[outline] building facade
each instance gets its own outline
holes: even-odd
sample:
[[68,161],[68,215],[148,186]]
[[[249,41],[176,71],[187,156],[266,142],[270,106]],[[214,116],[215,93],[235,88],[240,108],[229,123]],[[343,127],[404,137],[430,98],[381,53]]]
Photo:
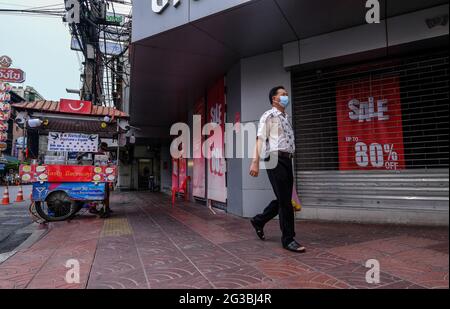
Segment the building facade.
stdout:
[[[169,151],[171,141],[170,130],[173,123],[184,122],[194,131],[192,115],[202,115],[205,122],[256,124],[260,116],[269,108],[268,93],[273,86],[284,85],[292,96],[292,105],[289,111],[296,135],[295,177],[297,189],[304,207],[297,217],[308,219],[386,223],[448,225],[448,108],[449,104],[448,35],[448,1],[375,1],[380,6],[366,7],[366,1],[360,1],[236,0],[225,1],[203,0],[176,1],[134,1],[130,113],[133,126],[137,127],[138,146],[159,150],[155,158],[159,163],[155,170],[163,188],[170,190],[176,178],[191,177],[190,194],[192,199],[211,201],[212,205],[239,216],[250,217],[261,211],[274,197],[266,174],[255,180],[248,175],[250,159],[205,160],[201,159],[172,160]],[[231,146],[225,142],[218,151]]]

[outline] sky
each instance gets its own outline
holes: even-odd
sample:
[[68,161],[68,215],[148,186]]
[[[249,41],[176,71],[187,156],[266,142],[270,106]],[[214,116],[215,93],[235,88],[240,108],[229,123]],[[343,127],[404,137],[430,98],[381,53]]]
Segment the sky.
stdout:
[[[76,52],[70,49],[70,35],[68,26],[58,17],[33,17],[29,15],[7,14],[0,12],[2,23],[1,30],[0,55],[7,55],[14,61],[11,67],[22,69],[26,74],[26,80],[22,87],[28,85],[33,87],[47,100],[58,100],[62,98],[68,98],[79,99],[78,95],[66,93],[66,88],[80,89],[80,82],[81,66]],[[64,0],[0,0],[0,8],[9,8],[19,9],[64,3]],[[80,60],[84,59],[80,53]],[[13,84],[19,86],[21,84]]]

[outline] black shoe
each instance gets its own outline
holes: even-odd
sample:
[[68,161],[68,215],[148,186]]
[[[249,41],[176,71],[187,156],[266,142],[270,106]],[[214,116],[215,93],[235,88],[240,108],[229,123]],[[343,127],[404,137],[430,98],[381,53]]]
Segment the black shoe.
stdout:
[[306,252],[306,248],[294,240],[286,246],[282,246],[284,247],[284,249],[294,252],[299,253],[304,253]]
[[257,235],[261,240],[265,240],[265,236],[264,233],[263,228],[258,225],[255,221],[254,219],[250,219],[251,223],[255,230]]
[[102,209],[99,213],[99,217],[103,219],[109,218],[111,216],[111,212],[110,209],[106,209],[102,208]]

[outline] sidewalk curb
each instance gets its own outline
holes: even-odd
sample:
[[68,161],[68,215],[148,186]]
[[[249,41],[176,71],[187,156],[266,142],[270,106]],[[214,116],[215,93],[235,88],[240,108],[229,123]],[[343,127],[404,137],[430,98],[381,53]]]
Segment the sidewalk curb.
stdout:
[[46,235],[46,234],[49,230],[48,226],[47,228],[39,229],[39,224],[34,222],[23,228],[15,232],[18,233],[23,233],[28,229],[32,229],[34,230],[30,236],[28,238],[12,251],[0,254],[0,265],[14,255],[19,252],[27,249],[33,245]]

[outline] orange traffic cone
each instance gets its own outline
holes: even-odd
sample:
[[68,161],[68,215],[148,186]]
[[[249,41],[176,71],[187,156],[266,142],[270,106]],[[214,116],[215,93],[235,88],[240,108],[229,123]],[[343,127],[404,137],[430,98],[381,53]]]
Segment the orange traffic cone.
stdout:
[[5,189],[2,200],[2,205],[9,205],[10,203],[8,188],[9,187],[5,187]]
[[23,202],[24,200],[23,191],[22,186],[19,186],[19,189],[15,202]]

